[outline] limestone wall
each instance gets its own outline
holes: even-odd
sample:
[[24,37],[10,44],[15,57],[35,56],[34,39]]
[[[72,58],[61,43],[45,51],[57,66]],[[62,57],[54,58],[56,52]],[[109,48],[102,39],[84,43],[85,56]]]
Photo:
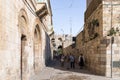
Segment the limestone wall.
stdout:
[[[104,0],[103,3],[103,12],[104,10],[103,15],[103,35],[106,36],[107,34],[107,38],[111,44],[110,40],[111,42],[111,36],[115,37],[114,38],[114,41],[112,45],[110,44],[106,46],[106,76],[110,77],[111,75],[111,69],[112,71],[112,76],[115,77],[120,77],[120,66],[118,66],[120,61],[119,62],[120,58],[120,45],[119,47],[120,41],[120,35],[119,37],[120,33],[119,31],[120,29],[120,22],[119,17],[120,19],[120,12],[119,14],[120,8],[120,4],[119,6],[120,1],[119,0],[115,0],[111,2],[107,0]],[[117,34],[110,35],[110,33],[109,33],[111,29],[111,28],[115,28],[114,29],[116,33]],[[112,66],[112,70],[111,67],[111,60],[113,65]],[[118,32],[117,30],[118,28]]]
[[90,3],[92,0],[87,0],[87,7],[88,7]]
[[80,41],[78,38],[79,43],[81,41],[82,43],[81,44],[83,45],[79,46],[79,49],[81,49],[80,52],[81,53],[85,56],[86,60],[86,62],[85,63],[89,70],[96,74],[98,74],[105,75],[104,70],[105,70],[105,66],[104,61],[101,60],[105,60],[105,59],[104,55],[106,54],[102,54],[100,48],[101,50],[101,46],[100,42],[102,38],[103,35],[102,34],[103,31],[102,30],[103,25],[102,24],[102,5],[99,5],[97,8],[90,16],[86,21],[84,26],[83,35],[79,34],[82,36],[82,42],[80,37]]
[[[120,54],[120,48],[119,44],[120,40],[119,36],[120,34],[119,30],[120,26],[119,20],[120,14],[119,15],[120,8],[120,4],[119,6],[120,1],[118,0],[112,1],[112,2],[109,0],[103,0],[101,4],[97,5],[97,6],[96,9],[91,9],[94,11],[90,12],[89,13],[90,7],[87,10],[85,14],[85,21],[84,30],[79,34],[78,34],[76,42],[76,48],[79,49],[79,54],[82,53],[84,54],[86,61],[85,63],[88,69],[94,73],[97,74],[103,75],[109,77],[113,76],[111,77],[119,77],[120,75],[119,66]],[[112,45],[111,44],[111,36],[115,37],[114,38],[114,41]],[[112,32],[110,32],[111,28],[113,28],[112,31]],[[112,69],[111,68],[111,62],[112,64]],[[95,7],[96,5],[91,5]],[[114,29],[114,33],[113,34],[113,29]],[[112,71],[112,75],[111,72],[111,70]]]
[[84,20],[86,21],[95,10],[96,10],[100,3],[101,5],[102,1],[103,0],[90,0],[89,7],[88,5],[87,9],[85,13],[85,17]]
[[[32,80],[31,76],[36,74],[39,71],[45,66],[45,59],[44,55],[45,51],[45,43],[49,43],[50,42],[45,40],[50,38],[44,38],[46,37],[45,33],[45,29],[42,27],[44,27],[38,18],[31,13],[28,7],[24,4],[23,0],[0,0],[0,80],[21,80],[22,77],[22,80]],[[37,43],[36,45],[34,44]],[[29,4],[31,4],[30,2]],[[38,28],[37,26],[38,24]]]

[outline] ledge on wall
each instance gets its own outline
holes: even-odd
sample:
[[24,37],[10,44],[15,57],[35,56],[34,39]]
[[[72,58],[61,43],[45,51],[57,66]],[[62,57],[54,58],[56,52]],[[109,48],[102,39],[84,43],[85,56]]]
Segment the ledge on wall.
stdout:
[[40,19],[41,18],[48,14],[48,12],[47,8],[46,3],[39,3],[40,4],[37,4],[36,11],[37,17],[38,15]]

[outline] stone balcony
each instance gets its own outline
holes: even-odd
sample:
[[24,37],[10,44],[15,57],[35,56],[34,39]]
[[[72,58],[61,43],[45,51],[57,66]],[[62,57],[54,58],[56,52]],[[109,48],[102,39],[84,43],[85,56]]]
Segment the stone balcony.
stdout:
[[36,7],[36,14],[41,18],[46,15],[49,14],[51,14],[52,17],[52,13],[50,4],[49,0],[35,0],[37,4]]
[[[36,14],[42,21],[43,17],[48,16],[49,13],[49,17],[46,18],[50,20],[51,21],[43,21],[43,22],[45,26],[45,28],[49,35],[53,33],[54,31],[53,32],[52,19],[52,13],[50,4],[50,0],[34,0],[36,3]],[[50,16],[51,16],[51,17],[50,18]]]
[[41,18],[48,14],[48,12],[47,8],[46,3],[37,3],[36,9],[36,13],[39,17],[40,18]]
[[49,11],[51,8],[49,10],[49,5],[51,5],[47,3],[49,3],[49,0],[23,0],[23,1],[34,13],[35,11],[38,17],[39,15],[39,18],[41,18],[46,15],[47,15]]

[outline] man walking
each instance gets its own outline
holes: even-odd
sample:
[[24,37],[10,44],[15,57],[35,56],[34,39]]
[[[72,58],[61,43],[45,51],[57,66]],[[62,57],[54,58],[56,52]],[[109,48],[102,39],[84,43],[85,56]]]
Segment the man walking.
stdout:
[[80,69],[83,69],[85,62],[85,60],[83,54],[80,54],[79,59],[78,58]]
[[75,67],[75,57],[72,55],[70,55],[69,59],[70,57],[70,65],[71,69],[74,69]]

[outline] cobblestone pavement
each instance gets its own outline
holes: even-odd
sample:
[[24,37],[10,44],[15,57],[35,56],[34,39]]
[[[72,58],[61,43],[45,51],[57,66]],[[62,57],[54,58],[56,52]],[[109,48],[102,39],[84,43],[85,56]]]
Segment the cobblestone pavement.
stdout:
[[82,70],[78,69],[80,68],[72,69],[67,70],[65,67],[63,68],[58,65],[59,64],[55,65],[57,64],[52,64],[52,66],[44,68],[41,72],[36,75],[36,77],[34,77],[34,80],[120,80],[120,78],[115,79],[107,78],[105,77],[92,74],[88,71],[84,69]]

